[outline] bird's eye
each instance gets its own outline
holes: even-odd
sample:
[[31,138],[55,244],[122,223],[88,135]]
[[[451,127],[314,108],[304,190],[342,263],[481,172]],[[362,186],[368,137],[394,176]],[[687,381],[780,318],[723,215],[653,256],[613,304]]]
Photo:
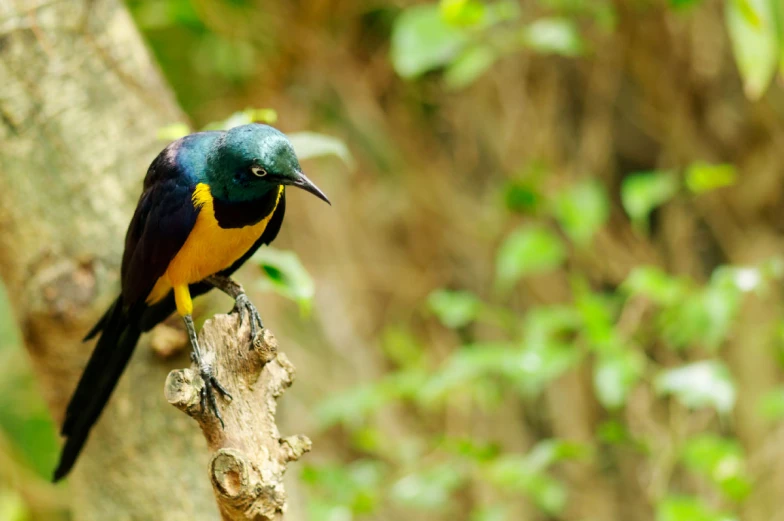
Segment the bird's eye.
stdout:
[[263,168],[259,166],[252,166],[251,171],[254,175],[259,177],[263,177],[267,175],[267,171]]

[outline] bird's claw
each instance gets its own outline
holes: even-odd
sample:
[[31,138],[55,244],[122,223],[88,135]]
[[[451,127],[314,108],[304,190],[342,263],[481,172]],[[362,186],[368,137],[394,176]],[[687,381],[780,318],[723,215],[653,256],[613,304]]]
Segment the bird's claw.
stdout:
[[232,396],[215,377],[211,366],[204,364],[199,364],[199,372],[204,384],[200,392],[200,403],[203,413],[206,413],[209,409],[220,422],[222,428],[225,427],[223,419],[218,408],[217,401],[215,396],[216,392],[226,399],[232,400]]
[[250,328],[251,340],[255,341],[260,330],[265,329],[261,318],[256,308],[247,296],[247,295],[243,293],[236,297],[234,311],[239,313],[240,325],[244,324],[244,318],[246,313],[248,314],[250,322]]

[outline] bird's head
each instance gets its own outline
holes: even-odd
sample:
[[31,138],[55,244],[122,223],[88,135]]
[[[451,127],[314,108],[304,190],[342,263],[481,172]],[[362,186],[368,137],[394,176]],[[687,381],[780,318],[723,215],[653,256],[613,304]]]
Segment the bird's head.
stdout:
[[260,198],[282,185],[292,185],[312,193],[329,204],[328,199],[320,189],[303,174],[291,142],[284,134],[271,126],[260,124],[249,124],[230,129],[217,139],[208,154],[205,176],[214,197],[230,201],[246,201]]

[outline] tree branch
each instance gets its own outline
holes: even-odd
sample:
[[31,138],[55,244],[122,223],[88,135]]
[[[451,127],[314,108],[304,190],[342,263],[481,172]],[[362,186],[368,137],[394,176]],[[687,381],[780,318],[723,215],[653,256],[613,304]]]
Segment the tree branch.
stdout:
[[283,476],[289,462],[294,461],[311,449],[311,441],[304,435],[281,438],[275,419],[277,400],[293,382],[295,369],[283,353],[278,352],[277,341],[267,328],[251,343],[249,319],[241,322],[238,314],[216,316],[205,323],[199,338],[204,360],[213,367],[216,377],[232,396],[232,400],[218,400],[225,427],[209,412],[203,413],[200,403],[200,393],[204,384],[195,365],[190,368],[171,371],[166,381],[165,392],[167,401],[198,421],[212,454],[209,469],[209,477],[224,521],[263,521],[279,519],[286,509],[286,495],[283,484]]

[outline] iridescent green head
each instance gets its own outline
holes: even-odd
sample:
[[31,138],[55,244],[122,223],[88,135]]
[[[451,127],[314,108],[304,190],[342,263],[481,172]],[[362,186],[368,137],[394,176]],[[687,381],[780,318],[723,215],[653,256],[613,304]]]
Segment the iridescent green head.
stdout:
[[249,124],[230,129],[217,138],[207,155],[207,163],[204,175],[214,198],[236,202],[258,199],[277,189],[281,185],[292,185],[303,189],[330,203],[327,198],[302,172],[292,144],[286,136],[275,128],[261,124]]

